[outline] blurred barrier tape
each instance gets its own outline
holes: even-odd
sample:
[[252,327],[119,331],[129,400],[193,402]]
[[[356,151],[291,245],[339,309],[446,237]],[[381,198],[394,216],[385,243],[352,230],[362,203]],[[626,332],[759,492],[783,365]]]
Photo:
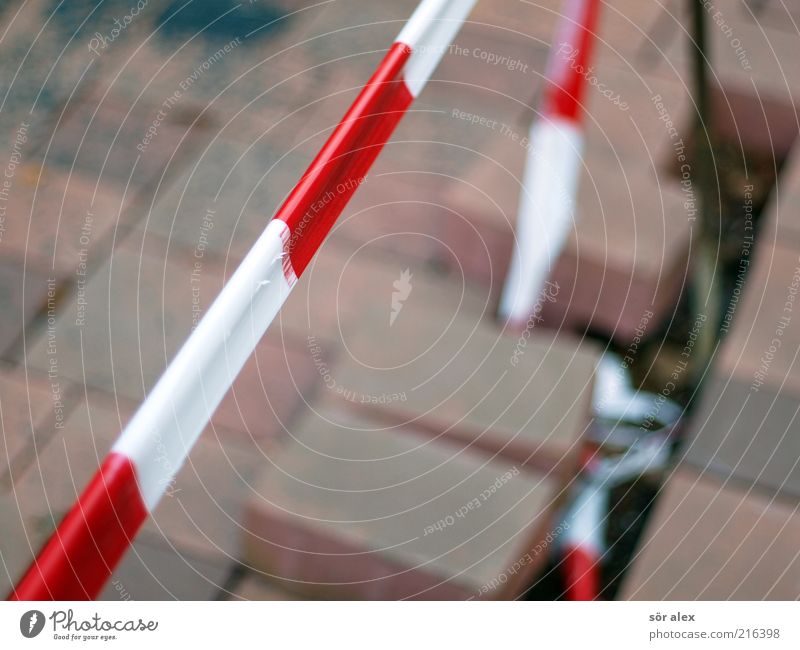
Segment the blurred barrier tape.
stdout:
[[530,130],[528,152],[520,197],[516,229],[516,242],[499,307],[499,316],[522,329],[534,311],[538,297],[571,228],[583,147],[582,118],[582,98],[587,82],[586,78],[600,5],[599,0],[566,0],[562,18],[551,50],[547,74],[548,82],[542,109],[542,119],[533,121]]
[[477,0],[423,0],[347,113],[121,435],[101,467],[10,596],[17,600],[74,600],[96,598],[147,516],[159,501],[230,386],[369,169],[411,102],[418,95]]
[[564,517],[566,523],[562,546],[563,554],[563,570],[567,587],[566,600],[596,600],[600,597],[602,559],[606,549],[606,532],[608,524],[611,490],[648,472],[663,471],[669,459],[669,446],[667,434],[662,432],[647,432],[647,436],[636,440],[621,456],[608,458],[593,457],[584,466],[585,477],[578,486],[577,492]]
[[600,593],[601,577],[601,557],[605,550],[605,539],[606,521],[608,514],[609,488],[605,485],[599,485],[592,481],[581,486],[578,494],[568,511],[566,518],[569,525],[565,529],[563,544],[563,568],[566,585],[566,600],[587,601],[597,599]]

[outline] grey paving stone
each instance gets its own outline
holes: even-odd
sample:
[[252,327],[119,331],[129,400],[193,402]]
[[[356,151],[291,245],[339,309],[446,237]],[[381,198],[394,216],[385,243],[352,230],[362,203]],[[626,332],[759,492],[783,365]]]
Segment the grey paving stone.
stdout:
[[213,600],[224,585],[232,565],[198,558],[166,545],[152,545],[141,542],[136,542],[115,571],[99,599],[109,601],[127,601],[132,600],[155,601],[165,600],[198,601]]
[[789,495],[800,498],[800,440],[797,435],[800,405],[797,395],[768,388],[753,391],[751,385],[721,374],[711,380],[705,390],[701,407],[692,420],[689,438],[684,451],[687,462],[700,469],[715,475]]
[[23,330],[31,325],[39,313],[48,309],[48,299],[53,305],[57,299],[61,279],[60,274],[48,272],[47,266],[43,268],[33,263],[27,265],[10,255],[0,265],[0,301],[4,306],[0,316],[0,350],[5,358],[14,358],[20,347]]
[[260,574],[251,571],[247,571],[244,577],[238,582],[233,590],[225,599],[230,600],[267,601],[291,601],[301,599],[299,595],[284,588],[275,582],[263,578]]
[[142,226],[148,234],[155,234],[195,254],[202,255],[206,252],[225,258],[241,259],[255,242],[275,212],[301,176],[310,160],[295,154],[285,155],[265,142],[243,142],[222,138],[214,140],[171,186],[160,194],[157,204],[147,216]]
[[190,331],[194,322],[215,296],[222,284],[221,270],[206,262],[192,280],[193,262],[145,245],[143,253],[141,242],[131,241],[116,252],[83,286],[75,285],[59,307],[53,328],[42,331],[37,341],[30,341],[26,361],[32,367],[47,372],[55,360],[58,376],[127,397],[137,402],[143,398],[146,389],[151,388]]
[[[560,465],[573,466],[584,428],[588,421],[588,405],[596,356],[591,347],[537,332],[504,335],[480,314],[463,309],[458,303],[459,287],[453,284],[424,286],[411,274],[408,297],[394,313],[389,295],[382,305],[377,299],[363,312],[362,326],[351,334],[346,331],[342,342],[346,350],[341,363],[332,369],[329,390],[355,405],[379,411],[384,416],[425,429],[436,435],[452,436],[467,444],[550,470]],[[561,298],[553,287],[553,300]]]
[[541,548],[532,550],[543,541],[557,496],[553,480],[520,470],[512,463],[432,441],[409,430],[387,431],[375,422],[340,411],[325,410],[304,419],[293,431],[295,441],[273,457],[247,506],[245,548],[246,562],[281,583],[315,596],[381,599],[414,598],[438,599],[499,598],[512,596],[522,569],[534,570],[546,558]]
[[67,398],[60,394],[61,386],[57,385],[55,394],[51,384],[41,377],[27,376],[23,369],[3,367],[0,370],[0,405],[2,444],[0,448],[0,480],[7,481],[9,474],[19,473],[22,468],[17,465],[17,458],[20,453],[35,437],[35,431],[43,427],[52,426],[57,412],[61,415],[63,406],[59,406],[59,397],[62,404]]

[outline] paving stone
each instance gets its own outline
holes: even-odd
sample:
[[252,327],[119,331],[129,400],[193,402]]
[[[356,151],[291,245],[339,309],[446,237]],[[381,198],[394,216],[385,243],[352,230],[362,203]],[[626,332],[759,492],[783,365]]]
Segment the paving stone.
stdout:
[[122,195],[109,190],[107,185],[86,177],[79,172],[70,173],[54,167],[43,167],[30,162],[24,168],[12,188],[4,212],[4,229],[0,245],[8,253],[44,268],[54,269],[57,274],[76,281],[81,278],[75,274],[80,269],[82,275],[86,273],[91,261],[96,265],[110,253],[109,235],[121,219]]
[[622,342],[632,341],[644,313],[652,311],[657,322],[669,316],[686,282],[688,271],[687,251],[691,225],[680,189],[677,185],[663,183],[646,173],[627,173],[590,164],[591,176],[583,178],[579,190],[577,227],[570,237],[551,275],[551,281],[559,283],[569,300],[546,304],[542,315],[551,324],[571,323],[576,327],[592,326]]
[[[247,362],[212,418],[212,425],[224,428],[226,441],[234,442],[241,439],[248,449],[255,445],[268,452],[271,445],[285,436],[294,415],[307,406],[317,387],[318,373],[304,343],[289,338],[276,331],[268,334]],[[235,437],[226,432],[240,434]]]
[[649,523],[635,560],[623,586],[622,599],[633,600],[795,600],[800,596],[800,563],[796,541],[800,532],[800,517],[796,502],[765,495],[761,492],[727,484],[689,468],[679,468],[668,481]]
[[270,464],[267,455],[273,451],[261,449],[255,444],[229,444],[223,432],[206,431],[192,450],[188,459],[166,491],[164,496],[142,530],[142,540],[172,545],[202,558],[209,558],[219,563],[229,563],[239,555],[239,542],[242,532],[240,524],[242,505],[252,492],[251,484],[259,468]]
[[[364,244],[357,240],[340,237],[335,233],[323,246],[319,254],[307,269],[276,319],[273,328],[299,338],[306,343],[310,342],[309,337],[325,343],[322,354],[326,363],[332,363],[341,349],[342,341],[363,327],[364,315],[371,305],[380,305],[388,322],[394,285],[406,268],[416,277],[415,289],[420,297],[434,295],[440,298],[446,294],[443,304],[457,308],[460,304],[466,314],[488,315],[490,295],[486,288],[469,282],[459,271],[442,272],[425,264],[415,264],[415,260],[402,254],[390,254],[375,238]],[[412,245],[428,245],[431,240],[426,237],[410,236],[397,236],[390,233],[389,240],[395,240],[392,244],[394,248],[403,249]]]
[[[107,70],[106,63],[110,62],[110,57],[96,57],[89,49],[89,45],[96,32],[107,34],[114,26],[113,22],[115,15],[122,16],[129,10],[130,4],[116,1],[103,3],[93,6],[70,3],[54,3],[49,0],[36,0],[22,4],[10,3],[0,19],[5,25],[0,43],[0,84],[9,91],[3,96],[0,117],[0,142],[5,150],[10,137],[22,121],[32,123],[31,137],[39,142],[46,141],[46,128],[54,114],[60,111],[62,103],[87,92]],[[135,30],[130,28],[118,34],[117,40],[122,42]]]
[[745,263],[752,266],[729,319],[732,323],[721,350],[718,373],[721,378],[733,376],[743,384],[752,384],[755,389],[786,393],[796,396],[800,396],[800,369],[797,362],[797,354],[800,347],[800,326],[795,315],[797,290],[800,285],[800,247],[760,240],[755,252],[744,257]]
[[[118,250],[111,259],[85,286],[83,308],[78,303],[77,289],[60,310],[51,330],[45,329],[36,343],[30,346],[26,360],[29,366],[47,373],[56,362],[56,377],[103,391],[138,405],[153,386],[222,286],[225,272],[222,267],[203,258],[188,259],[155,246],[131,240]],[[314,385],[318,374],[306,351],[305,340],[285,339],[278,327],[257,348],[213,419],[215,424],[234,434],[237,440],[267,444],[282,434],[288,420]]]
[[507,598],[514,595],[520,568],[540,566],[545,554],[530,551],[545,535],[556,496],[552,481],[537,475],[514,471],[515,465],[434,442],[408,431],[387,432],[373,422],[330,410],[306,417],[293,431],[296,441],[271,459],[274,466],[265,473],[246,509],[245,557],[248,564],[283,584],[315,596],[380,599],[417,598],[432,599]]
[[[302,71],[310,66],[303,46],[279,43],[270,38],[268,47],[252,38],[209,44],[202,37],[184,41],[167,40],[162,31],[156,31],[150,39],[130,42],[113,79],[109,79],[110,92],[138,106],[149,107],[150,121],[155,120],[160,109],[171,119],[178,118],[185,122],[198,118],[203,125],[248,143],[267,132],[276,143],[292,144],[299,139],[293,131],[307,127],[308,117],[314,108],[302,108],[314,100],[308,78]],[[143,137],[143,133],[137,136],[137,143]]]
[[200,559],[175,548],[164,545],[155,546],[141,542],[136,542],[115,571],[111,579],[101,594],[99,600],[114,601],[140,600],[145,601],[169,600],[192,601],[202,601],[215,599],[231,571],[230,564]]
[[495,103],[495,111],[507,104],[511,115],[529,110],[533,99],[541,94],[548,53],[547,45],[528,32],[525,25],[517,24],[514,28],[475,20],[468,20],[456,36],[433,75],[433,80],[457,93],[468,92],[484,99],[487,103]]
[[[520,137],[527,137],[528,125],[521,120],[508,125],[511,129],[512,135],[507,137],[497,134],[486,149],[482,151],[483,157],[475,161],[459,180],[448,187],[449,193],[450,205],[466,217],[475,221],[478,228],[485,223],[507,232],[509,237],[513,237],[513,225],[516,219],[526,156],[526,147],[520,144]],[[513,135],[519,136],[515,142]]]
[[0,265],[0,300],[4,306],[0,314],[0,350],[5,358],[13,357],[20,345],[23,330],[33,322],[39,312],[48,308],[48,295],[52,295],[51,300],[57,297],[59,279],[57,275],[51,275],[44,269],[32,264],[25,266],[21,260],[8,256]]
[[27,376],[23,370],[6,367],[0,367],[0,410],[3,440],[0,455],[0,477],[6,477],[8,473],[16,470],[15,458],[34,437],[34,431],[43,425],[52,424],[49,420],[55,418],[56,408],[60,408],[54,398],[53,388],[39,377]]
[[28,549],[25,531],[20,522],[20,512],[16,501],[13,496],[6,493],[0,493],[0,521],[3,527],[3,533],[0,537],[0,595],[5,599],[24,572],[30,562],[31,554]]
[[686,90],[686,80],[675,76],[659,77],[641,73],[628,62],[610,62],[597,64],[594,73],[600,85],[587,87],[585,98],[585,156],[592,165],[588,169],[593,172],[601,160],[613,169],[620,169],[632,175],[649,169],[650,176],[663,175],[666,169],[680,169],[679,154],[685,153],[691,140],[694,108]]
[[[127,397],[138,403],[143,398],[145,389],[151,388],[190,331],[194,323],[222,286],[222,270],[201,259],[201,268],[193,276],[194,262],[138,242],[131,240],[116,252],[83,286],[75,285],[58,310],[54,325],[40,334],[38,341],[29,343],[27,364],[46,372],[56,360],[58,376]],[[48,353],[54,345],[56,354]]]
[[360,188],[334,228],[332,241],[346,240],[361,243],[372,251],[384,250],[399,259],[406,259],[411,263],[491,283],[493,255],[497,255],[497,246],[503,243],[491,230],[479,230],[470,223],[462,211],[451,207],[448,194],[438,181],[438,177],[422,172],[381,172],[386,166],[379,164],[376,170]]
[[488,2],[478,2],[470,14],[468,20],[478,24],[487,24],[495,28],[503,28],[513,30],[536,38],[549,45],[561,14],[562,4],[554,0],[545,0],[532,5],[522,2],[502,0],[488,0]]
[[244,257],[305,170],[311,160],[299,155],[286,155],[265,142],[248,143],[220,138],[214,140],[171,186],[160,194],[158,202],[142,225],[148,234],[154,234],[189,251],[194,255],[213,254],[221,258],[232,256],[235,261]]
[[287,590],[273,581],[265,579],[259,574],[255,572],[248,571],[243,578],[232,591],[226,600],[269,601],[290,601],[299,600],[300,596],[293,592]]
[[[148,197],[165,171],[179,166],[183,156],[192,150],[193,136],[203,125],[193,127],[197,113],[192,111],[170,110],[157,126],[153,126],[159,109],[144,104],[126,105],[119,96],[94,94],[77,103],[58,123],[41,155],[45,164],[65,171],[78,170],[92,182],[116,187],[118,192],[123,192],[127,201],[134,200],[142,192]],[[151,136],[147,131],[152,128],[156,130]]]
[[430,286],[424,295],[416,295],[417,285],[412,273],[409,295],[392,322],[392,311],[379,303],[364,311],[361,327],[342,338],[346,351],[339,366],[332,369],[330,391],[363,408],[374,408],[397,423],[407,423],[437,436],[452,436],[463,443],[550,471],[558,467],[570,475],[575,471],[580,437],[588,421],[588,407],[596,356],[590,347],[536,333],[523,339],[514,334],[506,336],[475,314],[462,309],[458,303],[458,286]]
[[800,377],[796,360],[800,344],[800,331],[794,319],[795,294],[800,283],[800,253],[789,239],[788,245],[761,240],[754,255],[744,256],[745,263],[753,262],[746,284],[733,304],[731,329],[723,342],[714,376],[709,380],[700,409],[693,419],[685,451],[688,462],[709,472],[784,494],[800,496],[800,469],[795,461],[800,453],[797,438],[793,434],[800,401]]
[[687,462],[705,472],[750,485],[756,484],[763,489],[770,489],[785,495],[800,496],[800,440],[795,434],[800,406],[800,400],[796,394],[767,386],[754,391],[751,385],[721,373],[712,379],[705,390],[701,408],[694,417],[684,452]]

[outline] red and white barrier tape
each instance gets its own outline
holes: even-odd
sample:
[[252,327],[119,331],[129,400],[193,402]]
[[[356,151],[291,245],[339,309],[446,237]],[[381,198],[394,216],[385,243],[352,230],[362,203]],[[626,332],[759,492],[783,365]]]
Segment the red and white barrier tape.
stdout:
[[583,147],[582,120],[582,100],[599,11],[600,0],[566,0],[563,15],[548,63],[547,83],[542,110],[542,118],[533,122],[530,129],[528,154],[520,199],[516,229],[516,243],[499,307],[499,316],[522,329],[535,309],[543,286],[565,241],[572,223]]
[[101,467],[11,595],[14,600],[71,600],[96,598],[147,516],[158,502],[237,375],[348,202],[413,99],[418,95],[477,0],[422,0],[377,69],[310,166],[121,435]]
[[582,486],[567,515],[569,526],[566,530],[563,545],[564,558],[563,569],[567,587],[566,596],[567,600],[585,601],[596,599],[600,593],[601,575],[601,558],[605,548],[605,525],[608,513],[609,487],[593,482],[589,482]]
[[567,600],[596,600],[600,594],[602,559],[606,549],[606,531],[609,514],[609,503],[612,489],[648,472],[663,471],[669,460],[669,426],[664,430],[656,432],[644,431],[621,456],[607,458],[594,455],[584,463],[584,478],[578,486],[577,493],[565,515],[565,521],[568,525],[562,541],[564,574],[567,587],[566,596]]

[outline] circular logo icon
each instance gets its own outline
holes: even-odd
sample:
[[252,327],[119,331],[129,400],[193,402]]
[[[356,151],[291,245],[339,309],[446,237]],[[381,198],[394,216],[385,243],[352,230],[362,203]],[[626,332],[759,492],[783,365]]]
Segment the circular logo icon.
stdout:
[[32,638],[40,634],[44,627],[45,623],[45,618],[43,612],[36,610],[31,610],[24,613],[20,620],[20,630],[23,636],[27,638]]

